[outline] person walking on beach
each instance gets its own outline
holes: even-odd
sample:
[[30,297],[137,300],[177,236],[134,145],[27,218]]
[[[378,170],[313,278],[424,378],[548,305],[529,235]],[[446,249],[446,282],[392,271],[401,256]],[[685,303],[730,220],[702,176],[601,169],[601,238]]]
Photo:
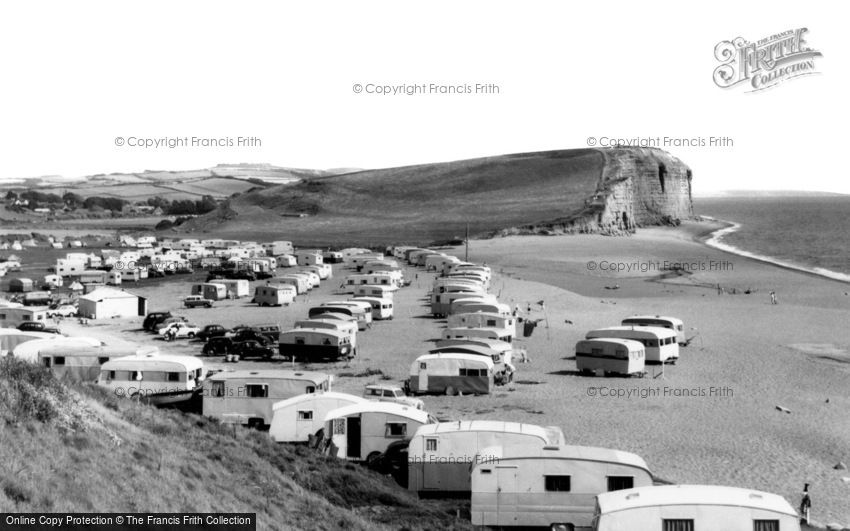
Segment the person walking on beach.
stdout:
[[776,293],[775,291],[772,291],[770,292],[771,304],[774,305],[778,304]]

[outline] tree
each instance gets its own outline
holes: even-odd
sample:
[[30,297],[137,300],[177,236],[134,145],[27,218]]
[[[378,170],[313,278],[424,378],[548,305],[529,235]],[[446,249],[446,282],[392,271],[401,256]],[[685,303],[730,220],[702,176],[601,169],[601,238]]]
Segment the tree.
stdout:
[[84,202],[83,198],[79,195],[70,191],[63,194],[62,199],[64,203],[70,207],[75,208],[79,206]]

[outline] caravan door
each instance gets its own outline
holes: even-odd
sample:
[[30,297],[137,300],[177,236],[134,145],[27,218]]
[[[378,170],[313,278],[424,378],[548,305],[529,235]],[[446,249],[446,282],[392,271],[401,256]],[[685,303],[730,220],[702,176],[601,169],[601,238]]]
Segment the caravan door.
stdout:
[[437,464],[429,462],[429,456],[435,456],[439,455],[440,441],[438,437],[429,436],[425,437],[424,444],[425,452],[423,456],[425,461],[422,466],[423,476],[422,482],[423,486],[423,490],[436,489],[441,489],[440,473],[444,473],[444,467]]
[[494,468],[497,476],[496,509],[496,526],[513,526],[517,525],[516,519],[517,505],[517,466],[497,466]]
[[418,389],[420,393],[428,393],[428,381],[427,362],[420,362],[419,383]]
[[347,418],[347,450],[346,457],[360,459],[361,455],[361,418],[357,416]]

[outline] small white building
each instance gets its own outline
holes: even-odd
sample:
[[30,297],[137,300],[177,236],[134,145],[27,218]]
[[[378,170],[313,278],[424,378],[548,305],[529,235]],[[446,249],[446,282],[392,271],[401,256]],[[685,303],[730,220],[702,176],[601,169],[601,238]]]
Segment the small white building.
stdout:
[[79,315],[91,319],[135,317],[147,314],[147,303],[146,299],[122,290],[109,287],[101,287],[79,297]]

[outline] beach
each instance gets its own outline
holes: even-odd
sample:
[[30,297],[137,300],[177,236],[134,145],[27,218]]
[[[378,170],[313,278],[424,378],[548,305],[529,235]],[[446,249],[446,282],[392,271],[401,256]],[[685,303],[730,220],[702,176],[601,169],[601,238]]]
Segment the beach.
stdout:
[[[506,303],[520,308],[520,317],[540,321],[531,337],[516,340],[529,353],[530,363],[518,363],[514,382],[487,396],[424,396],[426,409],[442,419],[497,419],[562,427],[569,444],[599,446],[633,452],[643,457],[658,480],[676,483],[729,485],[776,492],[797,507],[804,483],[810,483],[814,521],[850,523],[850,483],[842,481],[850,472],[832,469],[837,462],[850,460],[850,328],[850,284],[764,263],[707,246],[702,242],[724,224],[702,221],[640,230],[630,238],[592,235],[509,237],[470,241],[468,260],[489,265],[493,270],[490,292]],[[395,318],[358,335],[359,357],[349,363],[294,365],[335,374],[334,390],[361,395],[365,384],[380,380],[380,376],[357,376],[369,369],[381,370],[391,382],[403,382],[415,357],[428,352],[446,322],[430,318],[425,298],[435,275],[409,267],[405,274],[413,283],[395,294]],[[682,318],[689,341],[676,365],[649,366],[646,378],[608,378],[577,375],[573,347],[590,329],[616,325],[632,314],[660,314]],[[219,302],[213,309],[179,309],[180,300],[189,292],[190,281],[176,277],[153,285],[124,288],[149,298],[149,310],[176,309],[197,325],[276,322],[287,328],[319,302],[347,297],[336,291],[347,271],[335,264],[334,278],[287,308],[259,308],[244,299]],[[141,318],[92,321],[87,327],[67,320],[61,328],[70,335],[90,335],[112,341],[154,342],[165,352],[199,354],[199,342],[162,342],[141,331]],[[291,367],[289,362],[239,362],[243,367]],[[233,367],[217,358],[206,358],[209,368]],[[464,247],[445,251],[464,258]],[[778,304],[771,304],[770,291],[776,291]]]

